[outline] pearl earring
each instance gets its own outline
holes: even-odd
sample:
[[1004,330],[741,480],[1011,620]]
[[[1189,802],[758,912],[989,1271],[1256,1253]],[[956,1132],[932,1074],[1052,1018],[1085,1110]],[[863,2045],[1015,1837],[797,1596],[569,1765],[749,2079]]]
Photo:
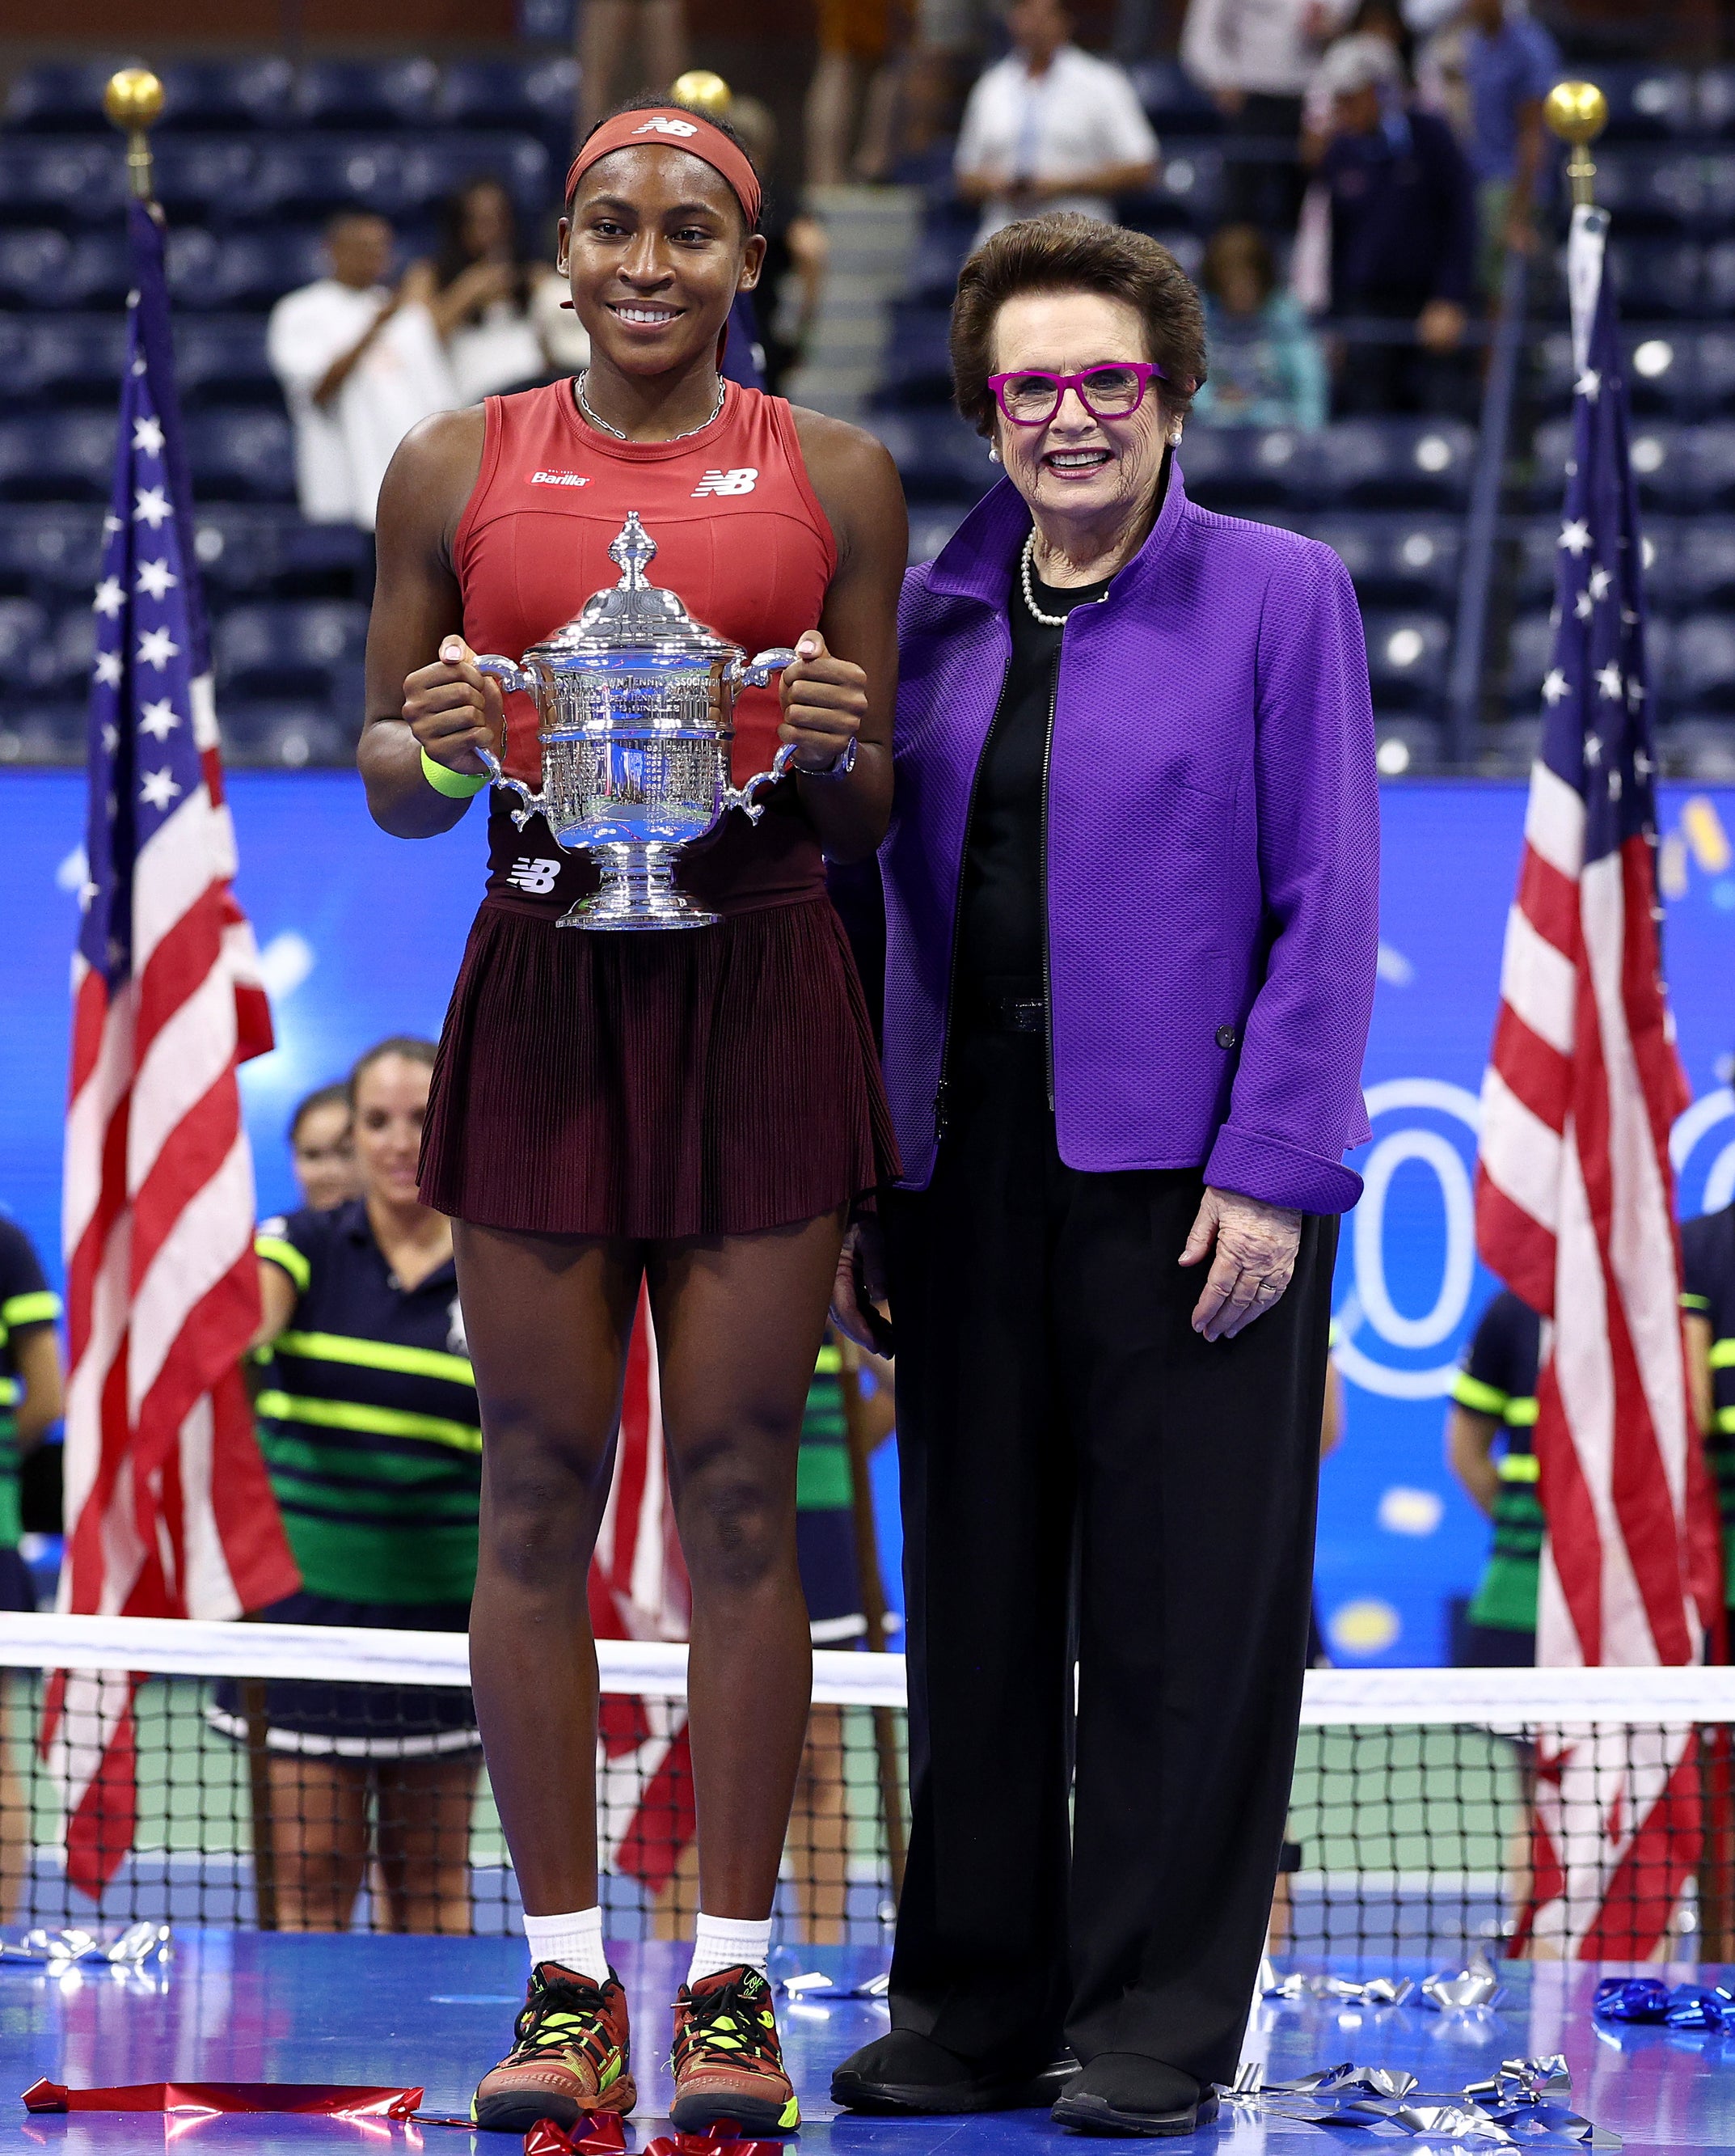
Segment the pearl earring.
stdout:
[[999,449],[996,444],[990,442],[988,448],[988,457],[990,461],[998,464],[1001,460]]

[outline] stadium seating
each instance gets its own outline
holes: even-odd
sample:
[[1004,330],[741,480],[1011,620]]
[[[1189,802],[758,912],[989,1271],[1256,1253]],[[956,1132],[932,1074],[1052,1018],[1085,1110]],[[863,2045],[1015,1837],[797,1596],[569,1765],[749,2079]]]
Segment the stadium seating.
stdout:
[[281,410],[216,410],[190,412],[187,420],[187,449],[196,495],[206,501],[294,501],[294,490],[293,439],[289,419]]
[[1434,613],[1364,611],[1364,621],[1374,706],[1378,712],[1402,711],[1427,714],[1436,711],[1443,691],[1451,642],[1451,625],[1444,616]]
[[65,410],[22,418],[0,419],[0,499],[8,501],[106,501],[113,486],[115,424],[112,413]]
[[[243,604],[228,608],[217,625],[213,645],[217,686],[231,696],[274,700],[299,696],[324,701],[335,687],[353,688],[366,639],[367,609],[353,603],[328,603]],[[359,694],[353,707],[359,716]]]

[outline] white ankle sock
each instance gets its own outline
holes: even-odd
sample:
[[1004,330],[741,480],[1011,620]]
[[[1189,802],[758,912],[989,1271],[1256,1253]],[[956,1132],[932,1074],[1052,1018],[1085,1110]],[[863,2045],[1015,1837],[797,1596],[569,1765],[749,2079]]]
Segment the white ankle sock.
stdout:
[[545,1917],[524,1915],[523,1922],[533,1964],[546,1961],[557,1963],[601,1986],[608,1981],[609,1968],[603,1941],[601,1906],[581,1911]]
[[730,1968],[744,1965],[765,1975],[772,1920],[752,1921],[714,1918],[701,1913],[697,1917],[693,1953],[688,1978],[688,1984]]

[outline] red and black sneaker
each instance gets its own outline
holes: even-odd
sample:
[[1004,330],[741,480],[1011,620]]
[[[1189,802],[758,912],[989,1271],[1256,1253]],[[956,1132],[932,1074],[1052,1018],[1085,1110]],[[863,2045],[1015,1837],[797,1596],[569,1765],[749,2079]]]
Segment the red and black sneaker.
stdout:
[[770,1984],[763,1974],[745,1965],[728,1969],[682,1988],[674,2004],[674,2038],[672,2057],[675,2094],[670,2118],[680,2133],[704,2133],[722,2120],[733,2121],[745,2136],[793,2131],[800,2123],[798,2101],[783,2065]]
[[637,2098],[630,2068],[630,2038],[625,1990],[613,1972],[601,1986],[557,1963],[539,1963],[530,1974],[525,2007],[517,2020],[514,2049],[479,2083],[471,2112],[479,2128],[526,2133],[542,2118],[569,2128],[583,2115],[598,2112],[628,2113]]

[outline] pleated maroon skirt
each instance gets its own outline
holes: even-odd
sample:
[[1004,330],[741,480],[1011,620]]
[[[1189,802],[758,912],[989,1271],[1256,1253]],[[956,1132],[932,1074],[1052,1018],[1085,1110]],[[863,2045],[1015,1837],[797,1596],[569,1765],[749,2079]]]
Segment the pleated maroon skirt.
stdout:
[[852,1200],[897,1174],[896,1146],[864,998],[843,930],[826,896],[737,913],[704,930],[619,935],[555,927],[553,917],[485,902],[476,917],[446,1019],[432,1079],[419,1171],[422,1202],[457,1219],[509,1230],[649,1240],[742,1235],[815,1218]]

